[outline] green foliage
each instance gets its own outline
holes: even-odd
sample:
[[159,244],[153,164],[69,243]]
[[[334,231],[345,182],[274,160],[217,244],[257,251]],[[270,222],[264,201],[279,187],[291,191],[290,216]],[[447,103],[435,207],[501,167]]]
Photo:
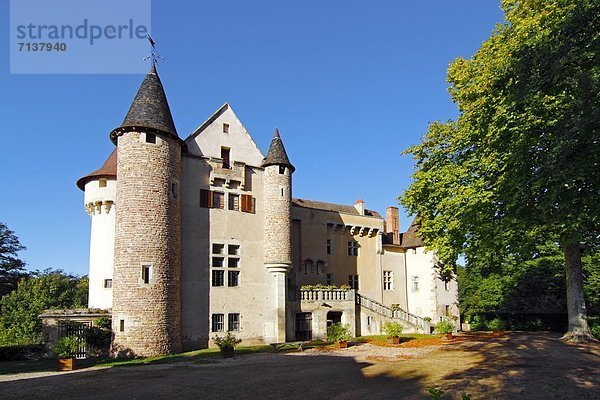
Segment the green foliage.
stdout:
[[433,400],[440,400],[445,392],[442,390],[435,387],[431,387],[427,389],[429,394]]
[[328,341],[335,342],[345,341],[350,340],[352,336],[350,332],[349,325],[343,325],[340,323],[335,323],[326,328],[327,330],[326,337]]
[[[494,279],[484,281],[478,302],[494,307],[507,299],[513,283],[503,270],[535,258],[539,250],[550,241],[570,254],[568,269],[578,274],[577,264],[579,244],[591,251],[599,246],[600,212],[598,205],[600,182],[598,167],[600,152],[600,53],[598,26],[600,22],[600,4],[595,0],[504,0],[505,23],[499,25],[471,59],[457,58],[447,71],[451,97],[458,107],[459,117],[454,121],[432,123],[421,144],[406,150],[417,160],[413,183],[400,199],[412,214],[420,215],[420,234],[427,246],[435,250],[446,269],[452,270],[459,255],[464,255],[468,267],[480,268],[483,279],[496,272]],[[568,288],[571,297],[578,296],[581,290],[575,283]],[[569,312],[584,315],[584,307]]]
[[437,323],[434,328],[436,332],[441,334],[452,333],[454,329],[454,327],[451,322],[446,321],[442,321],[438,323]]
[[238,344],[242,342],[242,339],[239,339],[234,335],[230,332],[229,332],[223,337],[215,336],[214,335],[213,340],[221,350],[228,347],[235,348]]
[[53,354],[58,358],[66,358],[73,357],[78,351],[81,340],[74,336],[64,336],[58,340],[56,344],[51,347]]
[[20,243],[18,238],[4,223],[0,222],[0,299],[5,295],[15,290],[20,279],[27,276],[24,269],[25,263],[19,259],[17,253],[26,249]]
[[492,330],[493,331],[501,331],[505,329],[505,325],[503,321],[502,320],[498,318],[495,318],[490,321],[489,321],[487,325],[488,329]]
[[46,309],[56,309],[83,308],[87,307],[87,288],[88,282],[87,277],[79,278],[60,271],[46,270],[42,272],[37,272],[31,277],[20,281],[17,289],[8,295],[3,297],[1,302],[2,312],[0,319],[0,345],[12,345],[36,343],[41,342],[41,320],[37,317]]
[[383,329],[386,334],[390,337],[394,337],[399,338],[402,334],[403,328],[402,324],[395,322],[387,322],[383,325]]

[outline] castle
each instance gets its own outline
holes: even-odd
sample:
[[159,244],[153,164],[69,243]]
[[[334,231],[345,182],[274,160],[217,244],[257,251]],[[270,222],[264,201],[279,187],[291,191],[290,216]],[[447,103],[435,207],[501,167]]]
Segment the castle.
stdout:
[[418,224],[414,220],[407,232],[399,233],[398,208],[388,207],[385,217],[367,208],[361,199],[354,205],[343,205],[292,198],[292,184],[295,171],[277,129],[265,157],[228,104],[224,105],[183,141],[178,135],[158,73],[154,65],[144,79],[121,126],[109,133],[116,148],[101,168],[79,179],[77,185],[84,193],[85,209],[91,218],[89,282],[89,308],[109,310],[112,318],[113,351],[145,356],[177,352],[209,346],[214,336],[230,331],[247,343],[267,343],[324,338],[328,323],[347,323],[354,335],[378,334],[384,321],[398,321],[410,330],[429,333],[430,321],[458,315],[456,280],[440,277],[434,252],[427,252],[418,236]]

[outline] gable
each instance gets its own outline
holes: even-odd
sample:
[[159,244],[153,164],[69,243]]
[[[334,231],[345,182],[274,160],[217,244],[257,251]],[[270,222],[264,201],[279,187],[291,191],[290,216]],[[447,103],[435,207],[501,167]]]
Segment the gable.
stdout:
[[[251,166],[261,166],[264,156],[250,135],[228,103],[226,103],[193,132],[185,141],[188,147],[188,152],[193,155],[199,156],[221,158],[221,148],[224,147],[230,148],[230,160],[241,162]],[[224,132],[224,124],[228,124],[228,132]]]

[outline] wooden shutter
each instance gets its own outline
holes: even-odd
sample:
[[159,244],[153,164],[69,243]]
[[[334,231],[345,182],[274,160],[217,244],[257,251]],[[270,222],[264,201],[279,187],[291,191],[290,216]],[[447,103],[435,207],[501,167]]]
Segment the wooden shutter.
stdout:
[[213,206],[213,196],[212,191],[203,189],[201,189],[200,194],[200,207],[212,208]]
[[245,212],[250,213],[254,213],[254,200],[253,196],[249,195],[244,195],[243,193],[242,197],[241,202],[242,211]]

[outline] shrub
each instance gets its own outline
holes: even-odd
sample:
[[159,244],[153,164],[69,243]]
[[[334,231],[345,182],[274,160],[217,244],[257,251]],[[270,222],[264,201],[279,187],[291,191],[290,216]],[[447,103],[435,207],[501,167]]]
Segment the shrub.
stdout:
[[230,332],[228,332],[226,336],[222,337],[216,336],[213,337],[213,340],[218,347],[222,350],[229,347],[233,348],[243,341],[241,340],[243,339],[239,339],[234,335]]
[[402,324],[395,322],[386,322],[383,326],[384,331],[389,337],[393,337],[397,338],[401,336],[403,329],[403,328]]
[[435,331],[441,334],[453,333],[454,327],[450,322],[446,321],[441,321],[435,325]]
[[42,357],[44,354],[45,346],[42,344],[29,344],[31,345],[26,345],[4,346],[0,347],[0,361],[22,360],[29,359],[36,359]]
[[432,319],[431,317],[424,317],[423,320],[429,323],[433,320]]
[[487,325],[488,329],[492,330],[493,331],[501,331],[505,329],[505,324],[502,320],[498,318],[494,318],[493,320],[489,321]]
[[339,289],[344,290],[350,290],[351,288],[352,287],[346,284],[344,284],[340,286]]
[[327,328],[327,340],[329,341],[336,342],[349,340],[352,337],[350,333],[349,325],[343,325],[340,323],[335,323]]
[[56,344],[51,347],[53,354],[58,358],[67,358],[72,357],[78,352],[80,343],[80,339],[74,336],[64,336],[58,340]]

